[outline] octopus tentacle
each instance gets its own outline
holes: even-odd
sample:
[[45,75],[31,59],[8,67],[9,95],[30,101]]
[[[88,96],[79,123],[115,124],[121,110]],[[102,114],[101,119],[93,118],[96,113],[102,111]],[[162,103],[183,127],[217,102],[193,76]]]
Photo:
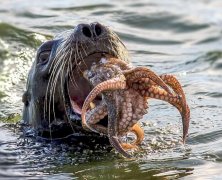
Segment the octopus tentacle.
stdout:
[[182,96],[184,102],[186,103],[185,95],[181,85],[177,79],[174,75],[166,74],[164,74],[159,76],[161,77],[159,78],[163,79],[164,82],[172,88],[175,93]]
[[122,145],[123,149],[127,150],[128,149],[135,149],[139,148],[137,146],[139,143],[140,145],[144,138],[144,131],[137,122],[130,130],[130,131],[136,135],[136,140],[132,143],[121,143],[121,147]]
[[182,109],[179,110],[181,114],[183,123],[183,143],[185,142],[188,132],[189,127],[190,115],[190,111],[189,107],[186,102],[186,99],[185,94],[181,85],[175,76],[171,75],[169,75],[165,74],[160,76],[164,81],[167,84],[172,88],[174,92],[178,94],[181,98]]
[[97,123],[107,115],[107,108],[105,104],[105,103],[102,102],[102,103],[98,105],[94,108],[91,110],[87,112],[86,117],[86,121],[89,126],[94,129],[94,132],[100,133],[107,134],[107,128],[106,128],[103,126],[96,124]]
[[[176,107],[179,111],[181,115],[183,124],[183,143],[185,142],[188,131],[190,115],[190,111],[188,105],[185,105],[185,108],[184,105],[181,101],[181,97],[177,95],[172,95],[168,94],[165,90],[161,89],[160,89],[157,87],[151,87],[146,93],[146,96],[149,97],[157,99],[163,100],[171,104]],[[155,93],[149,93],[149,91],[151,88],[151,90],[154,89]],[[167,95],[162,95],[165,94]]]
[[140,91],[141,95],[142,95],[149,98],[149,97],[166,101],[176,107],[179,111],[182,117],[183,127],[183,142],[185,142],[188,132],[190,117],[190,112],[188,104],[187,106],[185,95],[181,85],[177,79],[173,75],[169,75],[165,74],[160,76],[163,81],[174,91],[174,95],[170,94],[164,90],[159,88],[156,84],[156,83],[151,80],[147,78],[143,78],[139,80],[139,83],[134,83],[132,86],[135,90]]
[[116,65],[119,67],[120,67],[121,70],[126,70],[131,68],[128,62],[127,64],[124,60],[123,62],[121,59],[111,58],[113,57],[109,58],[108,62],[105,64]]
[[144,131],[140,126],[138,123],[134,125],[130,130],[131,132],[135,132],[134,133],[137,137],[136,141],[133,142],[133,144],[138,145],[136,144],[141,144],[142,140],[143,142],[144,136]]
[[150,79],[161,87],[165,90],[170,94],[172,94],[170,89],[160,77],[154,72],[147,68],[143,67],[138,67],[128,70],[123,71],[123,74],[126,76],[127,82],[129,85],[130,86],[132,86],[132,84],[134,81],[135,83],[137,79],[138,80],[142,78],[148,78]]
[[116,150],[124,156],[128,158],[129,158],[133,157],[125,151],[121,145],[121,143],[119,141],[118,137],[114,136],[109,136],[109,140],[111,145],[114,147],[115,147]]
[[108,137],[111,144],[116,150],[124,156],[128,158],[131,158],[131,155],[126,152],[121,145],[121,143],[117,135],[118,135],[118,129],[117,124],[120,117],[120,102],[118,101],[116,101],[117,96],[117,91],[116,91],[112,94],[115,95],[111,98],[107,96],[103,96],[106,98],[108,98],[109,102],[107,105],[109,117],[108,115]]
[[97,131],[90,127],[86,120],[86,118],[85,116],[88,108],[91,102],[95,99],[97,95],[103,91],[108,90],[124,89],[126,88],[126,84],[125,79],[124,77],[120,77],[118,78],[114,78],[103,82],[99,84],[95,87],[93,89],[88,95],[85,100],[82,108],[82,112],[81,117],[82,121],[82,125],[85,130],[90,130],[94,132],[96,132]]

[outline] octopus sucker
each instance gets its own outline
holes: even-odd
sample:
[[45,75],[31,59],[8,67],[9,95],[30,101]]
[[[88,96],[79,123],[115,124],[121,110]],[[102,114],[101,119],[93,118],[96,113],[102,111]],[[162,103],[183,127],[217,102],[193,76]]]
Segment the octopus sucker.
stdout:
[[[178,80],[174,76],[165,74],[159,76],[148,68],[144,67],[140,67],[136,68],[127,66],[121,60],[112,58],[105,60],[103,58],[103,63],[92,66],[90,70],[88,70],[84,77],[92,84],[93,88],[86,98],[81,110],[82,124],[84,129],[106,135],[109,139],[110,143],[119,153],[128,158],[132,157],[126,150],[135,148],[136,150],[138,146],[144,139],[144,130],[139,126],[138,122],[147,113],[148,101],[151,98],[162,100],[167,102],[176,107],[179,111],[182,117],[183,127],[183,141],[184,143],[188,132],[190,116],[190,111],[188,107],[183,89]],[[121,141],[119,137],[126,135],[129,131],[136,135],[135,141],[131,143],[125,143]],[[107,126],[101,125],[100,120],[106,118],[108,115]],[[97,96],[101,97],[100,103],[96,102]],[[95,104],[94,108],[90,108],[91,103]]]
[[144,67],[136,67],[138,68],[134,68],[129,70],[126,70],[122,73],[126,76],[126,80],[127,79],[129,84],[131,84],[133,82],[137,81],[139,79],[144,78],[148,78],[150,79],[164,89],[169,93],[171,94],[171,90],[170,89],[158,75],[149,69]]
[[[139,86],[139,84],[145,84],[144,85],[144,89],[140,90],[140,93],[143,97],[144,95],[148,98],[153,98],[165,101],[176,107],[179,111],[182,117],[183,127],[183,144],[185,141],[186,137],[188,133],[190,116],[190,112],[189,107],[186,102],[186,99],[185,94],[181,85],[175,76],[168,74],[163,74],[165,75],[160,75],[160,77],[169,87],[174,92],[169,94],[165,89],[161,89],[155,82],[150,79],[146,78],[142,78],[139,82],[139,83],[137,81],[137,86],[135,86],[135,81],[132,87],[136,90],[138,90],[138,88],[134,88]],[[145,83],[149,81],[149,84]]]

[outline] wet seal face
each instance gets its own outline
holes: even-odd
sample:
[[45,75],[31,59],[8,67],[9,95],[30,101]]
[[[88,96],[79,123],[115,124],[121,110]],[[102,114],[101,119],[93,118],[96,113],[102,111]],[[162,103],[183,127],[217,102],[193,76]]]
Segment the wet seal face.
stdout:
[[58,35],[52,40],[46,42],[41,45],[38,50],[34,61],[28,76],[26,90],[23,96],[23,101],[24,105],[23,112],[23,118],[24,122],[30,124],[41,136],[58,137],[64,137],[70,134],[77,133],[89,133],[82,128],[80,115],[80,111],[87,96],[92,89],[92,87],[88,81],[83,77],[83,72],[95,64],[104,56],[114,57],[128,62],[128,54],[124,45],[116,34],[107,27],[99,23],[94,23],[90,24],[80,24],[70,30]]

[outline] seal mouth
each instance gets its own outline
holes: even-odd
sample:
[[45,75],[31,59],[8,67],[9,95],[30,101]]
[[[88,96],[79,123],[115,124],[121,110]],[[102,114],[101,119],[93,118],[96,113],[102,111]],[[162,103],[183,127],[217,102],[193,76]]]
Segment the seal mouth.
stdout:
[[[118,57],[114,55],[106,52],[94,52],[87,56],[76,64],[72,71],[71,75],[68,79],[68,84],[67,88],[68,94],[69,104],[72,110],[72,113],[79,115],[81,115],[81,110],[84,102],[89,93],[92,91],[93,87],[88,80],[84,77],[84,73],[85,71],[90,69],[92,65],[99,63],[100,59],[104,57],[111,57],[116,58]],[[91,103],[91,108],[94,108],[95,105],[100,103],[102,101],[102,97],[101,96],[97,96],[93,103]]]

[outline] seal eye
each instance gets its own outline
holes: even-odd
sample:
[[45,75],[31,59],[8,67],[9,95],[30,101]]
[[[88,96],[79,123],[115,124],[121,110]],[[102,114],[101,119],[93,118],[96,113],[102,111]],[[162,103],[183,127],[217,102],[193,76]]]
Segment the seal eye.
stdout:
[[51,51],[42,51],[44,52],[40,52],[39,57],[39,63],[43,64],[47,63],[50,55]]

